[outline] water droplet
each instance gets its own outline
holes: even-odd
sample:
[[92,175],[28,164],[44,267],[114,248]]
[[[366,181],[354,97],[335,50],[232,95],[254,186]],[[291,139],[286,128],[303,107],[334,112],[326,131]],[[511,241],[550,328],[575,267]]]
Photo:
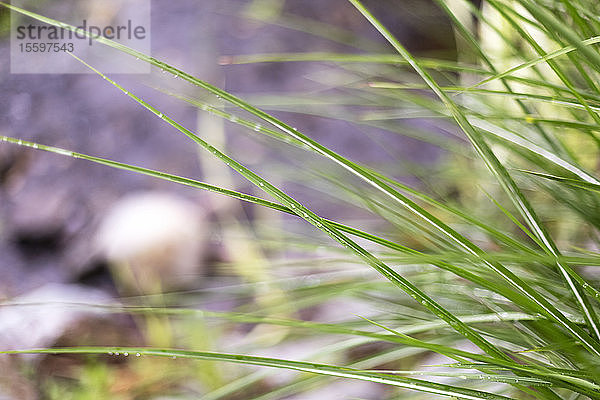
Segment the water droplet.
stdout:
[[58,148],[57,148],[53,150],[55,153],[70,156],[71,156],[74,154],[70,151]]
[[139,61],[141,59],[139,57],[135,57],[137,58],[135,59]]
[[170,358],[174,359],[178,358],[174,355]]
[[289,206],[293,209],[294,209],[297,207],[293,204],[292,204]]
[[113,353],[117,356],[119,355],[119,352],[117,352]]
[[236,121],[237,123],[238,119],[236,116],[232,115],[230,115],[229,119],[230,121],[235,123]]
[[307,213],[303,213],[303,215],[306,219],[308,216],[308,214]]
[[259,182],[259,186],[262,186],[260,187],[264,186],[264,183],[263,182]]
[[163,114],[161,112],[160,114],[159,112],[158,117],[162,119],[163,118]]
[[129,95],[129,92],[128,91],[124,91],[125,96],[126,95]]
[[22,145],[22,141],[20,138],[17,142],[18,145]]
[[254,127],[254,131],[261,131],[259,130],[263,127],[259,124],[255,124]]
[[162,69],[162,72],[163,74],[167,72],[166,71],[165,69]]
[[136,357],[140,357],[142,355],[139,353],[140,352],[136,353]]
[[108,354],[109,355],[111,355],[112,357],[113,353],[114,352],[109,351]]
[[126,357],[130,354],[127,352],[123,353],[124,356]]

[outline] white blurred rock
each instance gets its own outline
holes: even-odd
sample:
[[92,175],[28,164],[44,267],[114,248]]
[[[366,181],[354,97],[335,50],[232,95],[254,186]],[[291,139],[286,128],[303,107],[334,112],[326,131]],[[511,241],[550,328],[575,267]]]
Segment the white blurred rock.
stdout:
[[190,288],[204,268],[202,262],[207,238],[205,218],[194,203],[171,194],[152,192],[144,192],[127,196],[115,204],[104,217],[96,237],[96,245],[99,253],[108,260],[118,276],[119,283],[130,289],[143,293],[156,292],[165,289],[175,289]]
[[98,304],[105,304],[109,301],[109,297],[101,291],[78,285],[58,284],[47,284],[24,295],[16,297],[10,300],[9,304],[0,308],[0,349],[23,349],[40,348],[52,346],[56,340],[64,334],[67,329],[93,313],[91,308],[83,306],[74,306],[73,303]]
[[[104,323],[102,310],[92,307],[96,305],[107,304],[111,301],[109,296],[98,290],[83,286],[70,284],[57,284],[51,283],[6,301],[0,308],[0,348],[4,350],[19,350],[52,347],[61,337],[77,329],[81,324],[90,323]],[[22,360],[39,361],[45,355],[39,354],[29,354],[16,357],[0,357],[0,400],[36,400],[40,398],[34,382],[24,375]]]

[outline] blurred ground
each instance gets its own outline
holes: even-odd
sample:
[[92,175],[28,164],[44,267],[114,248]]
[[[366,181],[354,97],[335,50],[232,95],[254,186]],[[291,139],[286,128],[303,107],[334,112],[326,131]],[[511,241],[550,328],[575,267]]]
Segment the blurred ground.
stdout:
[[[184,199],[195,205],[204,230],[200,238],[208,250],[198,253],[196,272],[219,280],[219,273],[209,264],[229,259],[235,246],[223,242],[219,214],[229,213],[244,220],[253,218],[249,208],[224,202],[221,197],[181,186],[56,155],[0,142],[0,300],[23,296],[49,283],[89,285],[109,296],[117,296],[104,257],[94,245],[94,236],[111,207],[129,194],[142,191],[167,192],[175,199]],[[291,25],[310,20],[353,32],[382,51],[390,51],[376,31],[344,0],[292,0],[288,1],[194,0],[153,0],[152,5],[152,41],[153,55],[209,82],[241,95],[275,94],[321,90],[320,82],[308,77],[326,69],[323,65],[306,63],[270,63],[219,67],[220,56],[278,52],[356,52],[362,49],[264,21],[266,11],[280,9]],[[220,171],[185,138],[95,75],[22,75],[10,73],[8,61],[0,64],[0,134],[24,139],[203,180],[218,179]],[[418,54],[454,57],[454,40],[448,23],[429,1],[373,1],[364,1],[410,49]],[[336,120],[282,112],[274,113],[299,129],[350,158],[366,162],[386,156],[354,127]],[[214,122],[191,107],[153,90],[150,86],[167,87],[192,96],[205,97],[200,90],[164,76],[155,70],[150,76],[110,76],[187,127],[206,129]],[[398,136],[384,145],[397,157],[406,157],[415,161],[436,159],[437,150],[415,141]],[[270,154],[249,139],[229,139],[227,146],[244,157],[260,171],[263,159]],[[9,60],[9,44],[6,33],[0,40],[0,59]],[[254,190],[240,180],[229,178],[232,187],[244,191]],[[348,214],[346,209],[321,207],[332,216]],[[302,199],[302,189],[288,184],[288,191]],[[222,136],[201,131],[209,139],[224,140]],[[219,125],[228,135],[232,127],[220,121]],[[1,18],[7,18],[6,10],[1,9]],[[359,45],[352,37],[345,37],[350,42]]]

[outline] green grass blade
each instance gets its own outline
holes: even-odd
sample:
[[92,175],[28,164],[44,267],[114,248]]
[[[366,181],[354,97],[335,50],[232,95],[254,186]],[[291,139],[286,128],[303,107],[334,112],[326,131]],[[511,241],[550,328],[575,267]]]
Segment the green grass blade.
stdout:
[[600,192],[600,184],[596,184],[576,179],[569,178],[552,175],[533,171],[523,170],[519,170],[522,172],[552,180],[566,184],[572,186],[588,190],[595,192]]
[[[452,21],[453,25],[458,31],[462,37],[466,39],[471,48],[475,50],[479,57],[487,66],[489,70],[496,74],[498,72],[490,58],[486,54],[486,53],[480,46],[478,41],[468,28],[463,25],[459,18],[457,18],[448,5],[443,0],[434,0],[446,13]],[[565,152],[561,144],[549,135],[541,125],[535,123],[535,126],[539,133],[554,150],[559,153],[563,153]],[[530,107],[518,98],[514,100],[525,114],[532,114]],[[502,84],[505,88],[507,92],[512,93],[513,91],[509,83],[505,79],[501,79]],[[502,38],[504,39],[504,35],[500,32]]]
[[470,123],[474,126],[496,137],[519,147],[531,153],[541,157],[561,168],[574,174],[583,180],[591,183],[600,184],[600,180],[592,175],[573,164],[550,151],[545,149],[528,139],[489,121],[478,117],[473,116],[468,118]]
[[106,354],[118,356],[122,355],[151,356],[190,359],[220,361],[294,370],[309,373],[361,380],[389,385],[433,394],[468,400],[508,400],[508,397],[470,389],[461,388],[414,379],[379,373],[363,371],[331,365],[244,355],[171,349],[160,349],[137,347],[78,347],[72,348],[38,349],[10,351],[0,351],[1,354]]
[[533,16],[550,31],[556,32],[562,36],[585,57],[580,58],[598,72],[600,72],[600,54],[594,49],[589,47],[579,36],[576,32],[565,24],[564,21],[561,21],[543,6],[536,5],[530,2],[520,0],[519,3]]
[[[471,88],[475,88],[491,82],[514,74],[517,72],[551,60],[560,56],[577,50],[577,47],[571,45],[553,51],[521,64],[515,66],[495,75],[489,77],[470,87]],[[581,42],[582,47],[589,46],[600,43],[600,36],[595,36]]]
[[[402,57],[392,54],[355,54],[316,52],[311,52],[307,53],[273,53],[257,54],[222,56],[218,62],[222,65],[237,65],[258,63],[285,62],[320,62],[343,63],[371,63],[380,64],[409,65]],[[446,60],[430,59],[419,58],[422,67],[430,69],[474,73],[481,74],[489,74],[489,72],[474,65],[458,63]]]
[[[588,103],[575,87],[567,75],[562,70],[555,61],[550,59],[545,60],[552,70],[566,86],[574,97],[576,97],[579,103],[581,104],[596,123],[600,124],[600,117],[592,109]],[[510,8],[508,8],[501,5],[495,0],[490,0],[490,2],[504,17],[526,42],[530,44],[540,56],[544,57],[546,54],[545,50],[540,46],[534,38],[530,35],[511,17],[507,14],[507,10],[514,11]],[[594,135],[590,135],[592,139],[596,142],[596,145],[600,147],[600,140]],[[598,332],[598,336],[600,339],[600,332]],[[587,47],[584,47],[588,50],[591,50]]]

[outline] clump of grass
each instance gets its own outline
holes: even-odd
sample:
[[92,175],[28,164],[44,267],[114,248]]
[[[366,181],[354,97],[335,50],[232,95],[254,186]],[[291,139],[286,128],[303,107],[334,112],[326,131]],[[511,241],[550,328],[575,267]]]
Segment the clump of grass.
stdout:
[[[57,153],[214,192],[297,217],[325,235],[306,239],[294,235],[271,242],[272,248],[293,247],[308,254],[317,247],[327,247],[336,273],[313,284],[294,284],[288,291],[285,304],[265,304],[259,312],[242,308],[237,313],[209,313],[187,308],[108,307],[106,311],[162,314],[190,318],[212,318],[231,323],[290,327],[281,340],[293,342],[297,335],[352,338],[301,361],[206,350],[82,346],[73,348],[25,349],[3,353],[123,354],[217,361],[305,372],[278,386],[270,386],[256,398],[275,398],[315,388],[323,375],[389,385],[389,398],[405,395],[404,389],[461,399],[558,398],[600,398],[600,323],[598,319],[598,203],[597,159],[599,152],[600,106],[597,4],[590,0],[487,0],[480,11],[466,1],[436,2],[447,12],[464,47],[457,62],[416,57],[358,0],[349,1],[391,45],[389,53],[347,54],[314,53],[229,56],[225,63],[282,62],[327,62],[354,79],[332,84],[328,96],[304,94],[286,98],[257,98],[247,101],[168,64],[103,38],[97,41],[142,60],[218,97],[211,103],[173,93],[186,103],[225,118],[275,148],[315,160],[314,168],[285,172],[299,185],[312,185],[322,197],[338,204],[350,204],[377,222],[376,228],[331,220],[245,165],[226,149],[217,148],[117,82],[91,67],[102,79],[203,148],[274,201],[179,176],[5,136],[3,141]],[[446,162],[422,167],[404,163],[365,165],[348,158],[274,116],[271,112],[292,110],[311,115],[327,115],[367,129],[375,127],[391,135],[403,134],[443,148]],[[291,318],[298,311],[336,299],[372,304],[380,311],[364,319],[349,311],[343,322],[322,323]],[[264,372],[243,371],[238,378],[205,395],[209,398],[222,398],[265,381]],[[408,124],[411,115],[449,125],[447,138]],[[494,48],[460,17],[465,9],[477,18],[480,32],[492,32],[503,46]],[[442,356],[447,368],[441,372],[423,368],[422,358],[430,353]],[[396,180],[397,168],[412,172],[424,183],[415,188]],[[351,353],[368,343],[384,344],[356,359],[339,357],[340,351]],[[75,28],[6,4],[12,10],[54,25]],[[347,274],[357,267],[362,275]],[[233,108],[218,107],[221,101]]]

